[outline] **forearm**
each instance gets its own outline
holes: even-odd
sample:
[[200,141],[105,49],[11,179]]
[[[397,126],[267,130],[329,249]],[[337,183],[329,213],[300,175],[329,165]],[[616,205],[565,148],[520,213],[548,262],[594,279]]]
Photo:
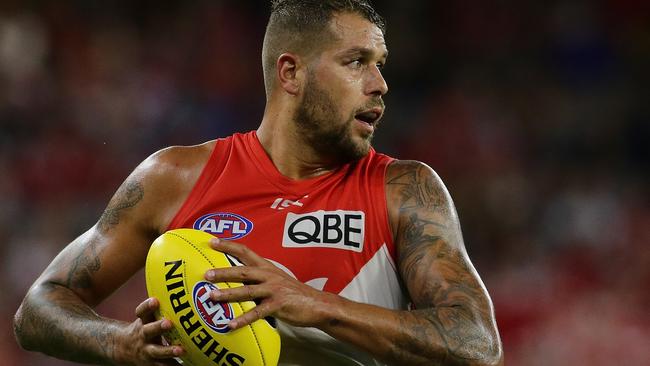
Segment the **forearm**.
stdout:
[[33,288],[25,299],[16,316],[14,326],[16,337],[23,348],[42,352],[54,357],[82,363],[103,364],[114,364],[117,357],[115,350],[119,331],[124,328],[125,324],[117,321],[100,317],[72,291],[60,285],[52,283],[43,283]]
[[320,328],[339,340],[353,344],[378,358],[395,365],[499,365],[502,361],[502,354],[497,334],[492,333],[490,324],[484,324],[485,320],[475,316],[470,309],[458,307],[443,307],[409,311],[396,311],[365,304],[357,303],[338,297],[328,299],[329,304],[324,309],[324,322]]

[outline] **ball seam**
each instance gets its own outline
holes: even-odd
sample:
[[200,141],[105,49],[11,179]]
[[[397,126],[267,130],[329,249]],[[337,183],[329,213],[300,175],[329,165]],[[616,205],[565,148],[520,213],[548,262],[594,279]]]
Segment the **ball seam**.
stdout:
[[[207,262],[214,268],[216,268],[212,261],[205,255],[202,250],[189,240],[178,233],[168,232],[167,234],[175,236],[181,239],[193,247],[196,251],[200,253]],[[246,326],[249,327],[254,336],[258,351],[261,357],[263,365],[266,365],[265,357],[261,349],[261,346],[255,331],[251,323]],[[239,302],[236,302],[236,304],[240,309],[242,313],[246,313]],[[232,288],[227,282],[223,282],[228,288]]]

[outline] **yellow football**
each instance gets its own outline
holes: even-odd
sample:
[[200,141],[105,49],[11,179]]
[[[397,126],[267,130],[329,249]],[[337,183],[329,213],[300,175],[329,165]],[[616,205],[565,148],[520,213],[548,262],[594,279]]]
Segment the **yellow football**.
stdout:
[[261,319],[245,327],[232,331],[227,325],[228,321],[252,309],[256,304],[252,301],[221,303],[212,301],[209,297],[209,292],[215,288],[231,288],[243,285],[239,283],[212,283],[205,280],[204,275],[207,269],[229,267],[241,264],[234,258],[210,248],[209,241],[213,236],[202,231],[190,229],[177,229],[166,232],[154,241],[147,256],[145,270],[147,291],[149,296],[157,298],[160,303],[160,309],[156,315],[159,320],[162,316],[172,321],[174,328],[164,336],[170,343],[180,345],[185,349],[185,353],[181,358],[184,365],[195,366],[217,365],[222,366],[238,366],[277,365],[280,353],[280,337],[278,331],[266,319]]

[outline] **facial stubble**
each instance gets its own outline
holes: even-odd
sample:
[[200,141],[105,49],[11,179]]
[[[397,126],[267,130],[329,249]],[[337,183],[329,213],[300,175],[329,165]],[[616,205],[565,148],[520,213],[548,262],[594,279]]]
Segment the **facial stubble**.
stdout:
[[357,143],[353,138],[353,128],[356,111],[348,116],[344,124],[340,121],[346,117],[341,114],[330,94],[319,86],[313,75],[309,74],[303,99],[296,111],[294,118],[298,131],[311,147],[322,156],[330,156],[339,163],[345,163],[358,160],[367,155],[370,150],[373,132],[364,137]]

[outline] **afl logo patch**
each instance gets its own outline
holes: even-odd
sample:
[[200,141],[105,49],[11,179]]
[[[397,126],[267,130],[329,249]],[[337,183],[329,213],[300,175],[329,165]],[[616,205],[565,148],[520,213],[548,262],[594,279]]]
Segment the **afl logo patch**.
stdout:
[[199,230],[212,234],[224,240],[234,240],[239,239],[249,234],[253,229],[253,223],[246,218],[240,215],[232,213],[211,213],[202,216],[194,222],[193,228]]
[[209,298],[209,294],[213,290],[218,288],[215,285],[209,282],[202,281],[195,284],[193,291],[193,300],[195,308],[204,324],[214,331],[221,333],[227,333],[230,329],[227,324],[231,320],[234,318],[234,313],[230,304],[228,303],[215,302]]

